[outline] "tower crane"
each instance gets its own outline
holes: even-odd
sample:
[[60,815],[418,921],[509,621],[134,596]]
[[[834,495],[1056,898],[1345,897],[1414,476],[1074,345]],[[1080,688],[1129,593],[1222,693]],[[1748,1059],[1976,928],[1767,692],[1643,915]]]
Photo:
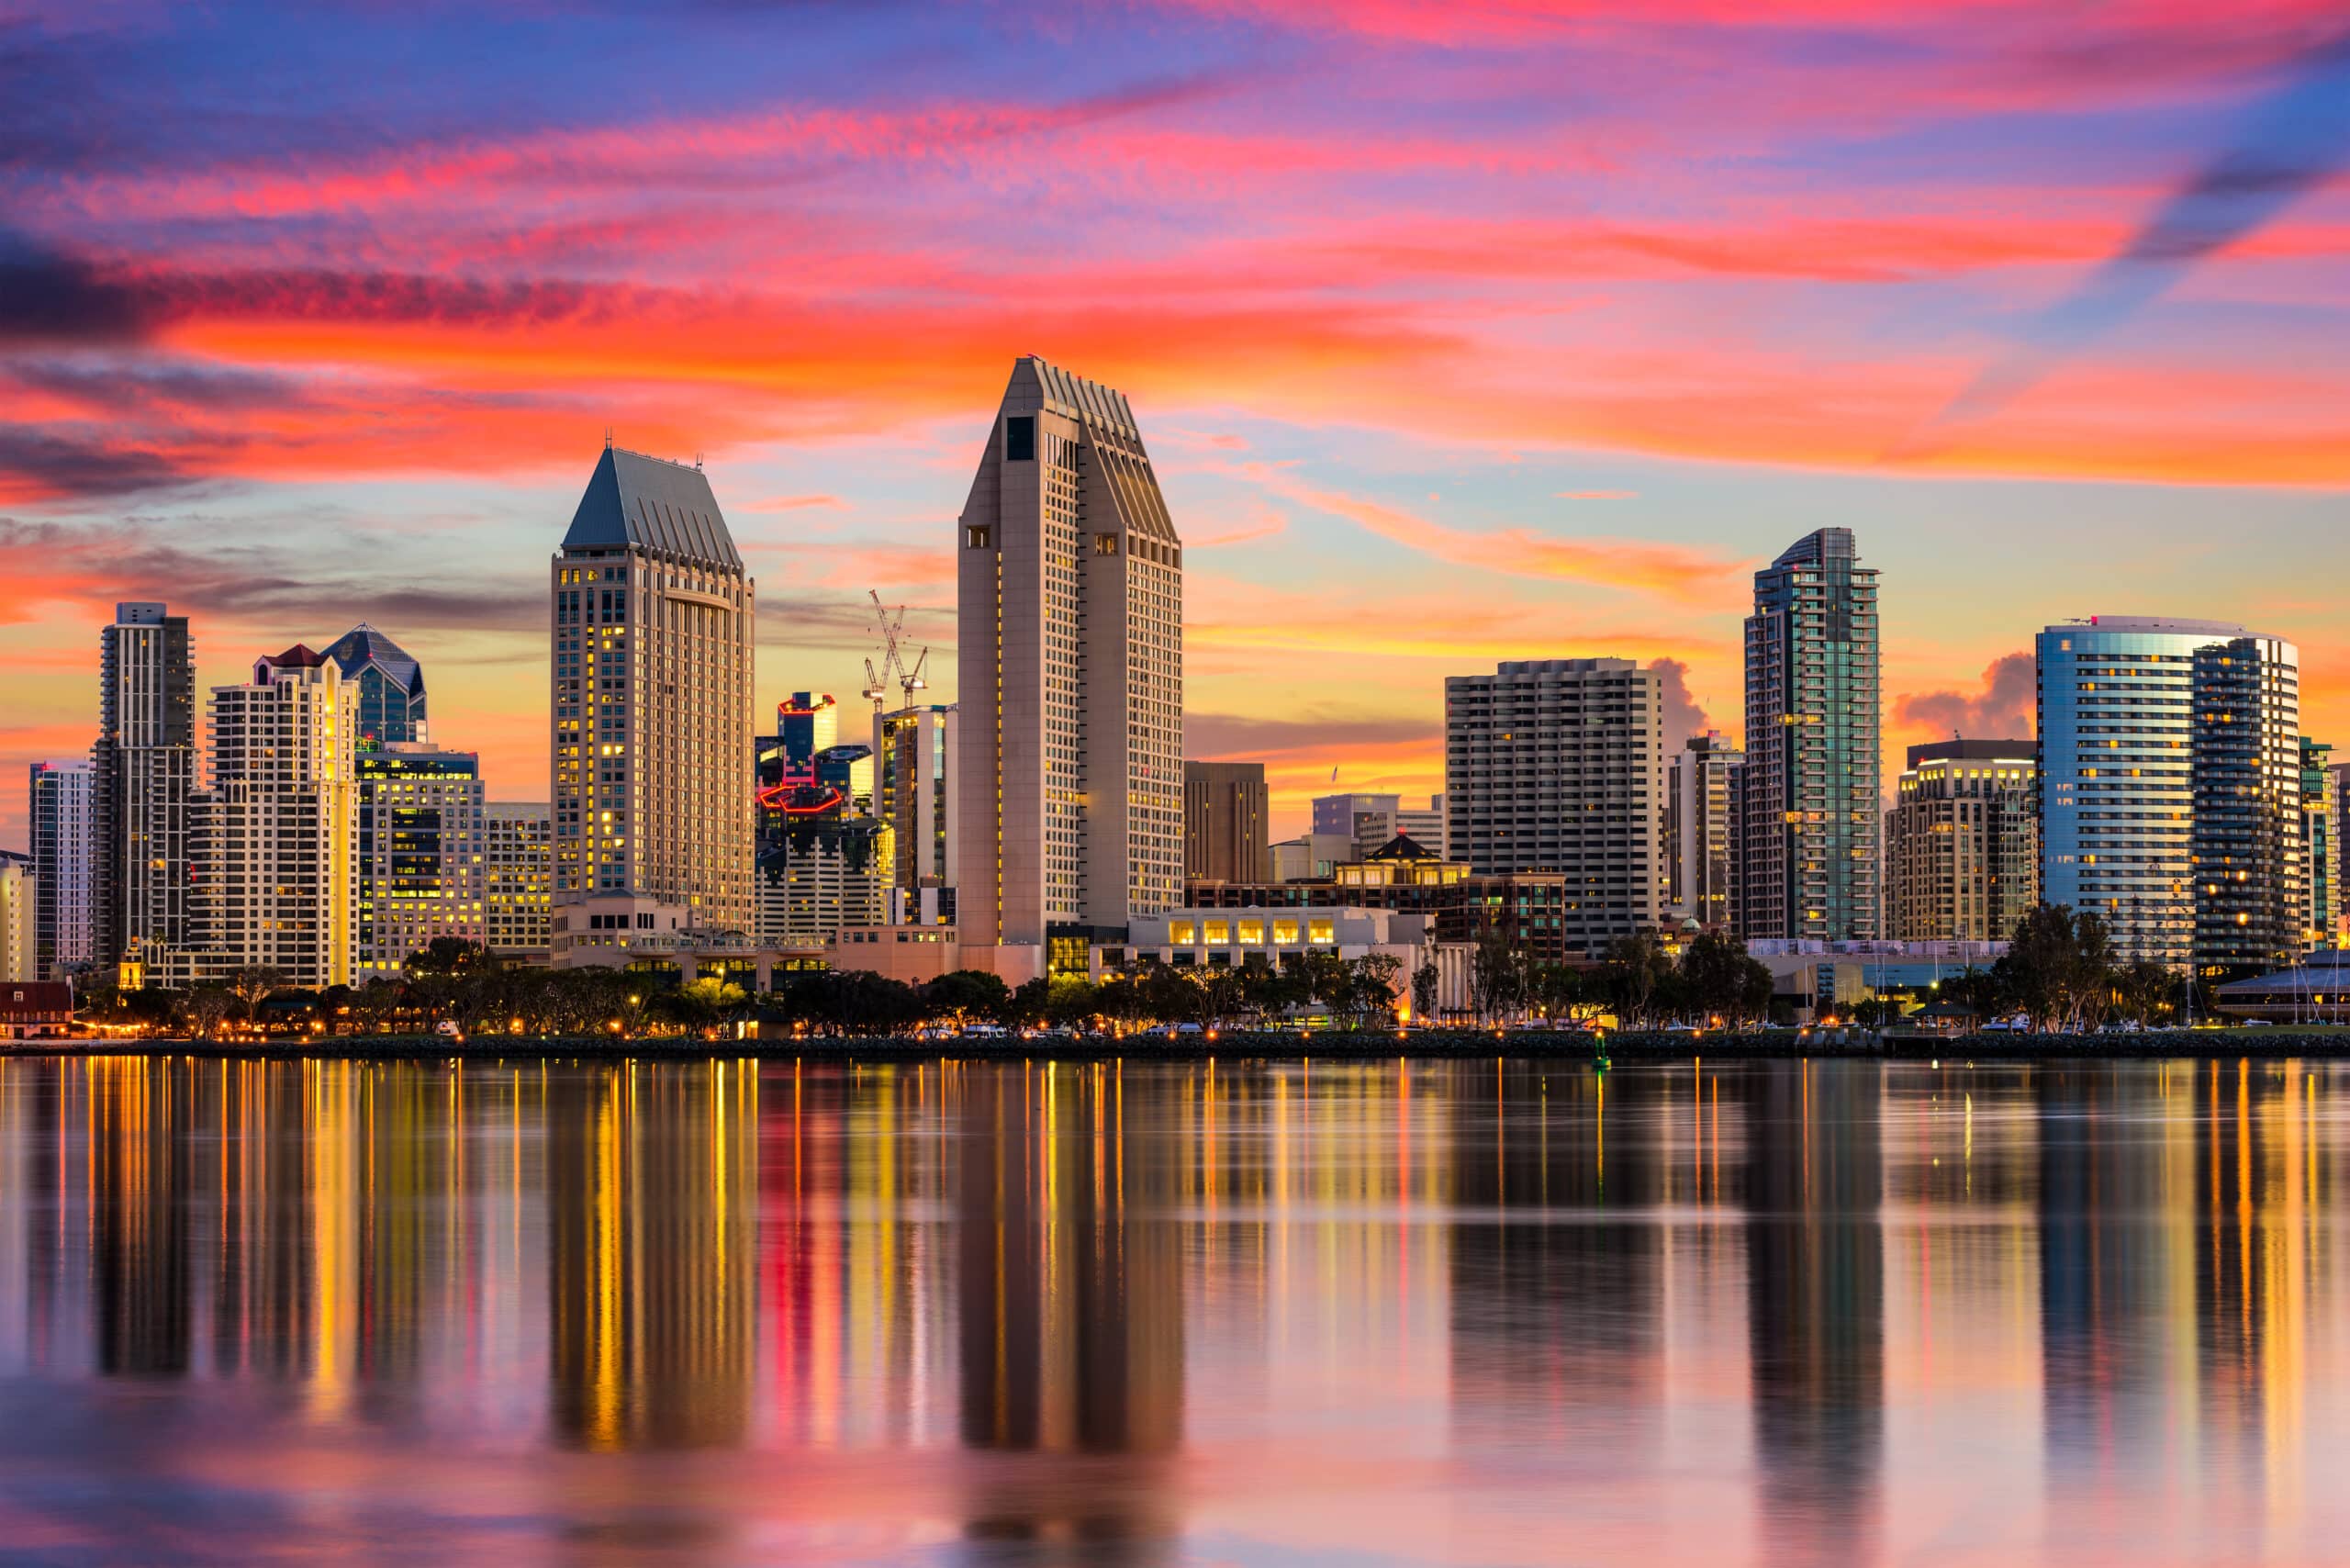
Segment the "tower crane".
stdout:
[[877,590],[867,590],[875,618],[875,630],[883,641],[884,653],[878,669],[872,658],[865,659],[866,685],[862,694],[872,700],[877,715],[883,711],[892,684],[901,689],[903,706],[912,707],[914,691],[927,689],[928,683],[924,676],[928,648],[922,648],[911,667],[903,660],[902,650],[907,642],[903,626],[905,610],[902,605],[893,610],[883,605]]

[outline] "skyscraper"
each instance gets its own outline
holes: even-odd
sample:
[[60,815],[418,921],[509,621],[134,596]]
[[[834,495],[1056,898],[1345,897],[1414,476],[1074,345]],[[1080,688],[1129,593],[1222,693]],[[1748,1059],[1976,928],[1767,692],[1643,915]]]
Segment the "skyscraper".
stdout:
[[[953,705],[927,705],[874,716],[874,812],[892,828],[896,860],[892,881],[912,918],[950,918],[958,838],[953,779],[958,710]],[[934,916],[920,913],[926,904]]]
[[2048,626],[2035,639],[2040,768],[2041,899],[2102,916],[2121,957],[2184,967],[2191,958],[2195,897],[2190,861],[2195,802],[2192,778],[2196,655],[2205,646],[2248,635],[2240,624],[2167,618],[2099,616]]
[[628,928],[749,933],[753,857],[752,733],[755,591],[701,470],[606,446],[551,568],[552,798],[557,953],[569,906],[599,902],[599,919],[622,919]]
[[2304,946],[2311,948],[2336,946],[2339,939],[2342,866],[2335,772],[2330,762],[2333,745],[2303,735],[2300,742],[2302,806],[2302,843],[2307,890],[2304,913]]
[[28,857],[0,850],[0,982],[28,982],[45,978],[39,971],[38,935],[38,911],[40,899],[39,879]]
[[38,877],[35,979],[54,980],[95,960],[96,936],[95,869],[96,831],[96,772],[92,763],[83,760],[34,762],[29,770],[30,857]]
[[1186,760],[1185,765],[1185,874],[1187,880],[1259,882],[1270,879],[1271,864],[1269,839],[1270,798],[1263,764]]
[[196,969],[180,970],[174,980],[258,965],[279,969],[294,988],[315,989],[352,982],[357,807],[353,765],[358,690],[334,661],[299,644],[255,662],[251,682],[211,689],[208,790],[201,804],[200,848],[203,953]]
[[1357,858],[1369,856],[1399,835],[1410,837],[1425,849],[1441,856],[1448,854],[1448,834],[1443,796],[1435,796],[1427,809],[1404,808],[1401,794],[1356,792],[1315,797],[1311,803],[1313,834],[1349,837]]
[[507,958],[544,962],[549,954],[552,859],[550,807],[544,802],[489,801],[484,805],[482,834],[482,893],[485,943],[493,953]]
[[1728,930],[1732,922],[1738,848],[1733,793],[1744,756],[1716,732],[1690,737],[1669,762],[1664,840],[1668,880],[1667,905],[1674,919]]
[[[356,981],[399,976],[407,958],[442,937],[473,943],[485,943],[483,787],[477,754],[441,750],[420,743],[380,742],[354,756],[358,807],[354,907]],[[364,712],[366,698],[362,685],[358,706]]]
[[1743,768],[1740,931],[1750,939],[1870,939],[1877,935],[1880,815],[1880,697],[1876,570],[1861,566],[1851,530],[1831,527],[1806,535],[1755,577],[1755,609],[1745,623],[1746,759]]
[[2038,899],[2037,756],[2032,741],[1956,740],[1908,747],[1908,767],[1898,779],[1897,804],[1886,814],[1886,935],[1902,941],[2006,939]]
[[1662,919],[1666,878],[1662,842],[1665,782],[1661,677],[1627,658],[1583,658],[1504,662],[1494,674],[1446,678],[1446,799],[1451,855],[1480,875],[1549,872],[1567,879],[1562,928],[1565,952],[1598,954],[1616,938],[1657,926]]
[[171,616],[162,602],[118,603],[115,622],[101,631],[101,732],[91,752],[95,778],[96,958],[101,964],[143,963],[160,951],[185,948],[191,938],[189,803],[196,785],[194,646],[186,617]]
[[427,702],[424,679],[420,663],[386,635],[363,622],[321,651],[325,656],[334,659],[358,689],[358,748],[375,745],[424,741],[427,734]]
[[1181,546],[1126,399],[1031,356],[1016,361],[957,527],[960,636],[957,916],[965,955],[998,946],[1013,949],[986,960],[1011,978],[1044,971],[1043,944],[1057,934],[1078,962],[1090,934],[1122,931],[1132,915],[1173,906],[1181,895],[1182,744]]
[[2298,649],[2278,638],[2246,635],[2206,644],[2194,652],[2189,779],[2192,798],[2190,848],[2194,890],[2194,957],[2199,971],[2266,968],[2289,962],[2303,949],[2308,885],[2303,852]]

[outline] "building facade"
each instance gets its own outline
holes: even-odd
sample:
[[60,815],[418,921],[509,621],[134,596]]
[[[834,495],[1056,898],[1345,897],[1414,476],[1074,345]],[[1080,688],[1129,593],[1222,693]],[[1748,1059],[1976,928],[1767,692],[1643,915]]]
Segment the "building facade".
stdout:
[[299,644],[255,662],[252,681],[211,689],[207,790],[201,803],[197,851],[201,893],[201,950],[171,974],[175,981],[224,977],[244,967],[274,967],[291,988],[316,990],[354,979],[357,801],[354,763],[357,690],[334,662]]
[[1880,658],[1876,570],[1861,566],[1851,530],[1819,529],[1791,546],[1755,577],[1754,610],[1745,622],[1746,747],[1741,775],[1739,930],[1750,939],[1868,940],[1877,936],[1881,828]]
[[[440,937],[487,945],[483,785],[477,754],[440,750],[418,742],[365,743],[354,756],[357,805],[354,982],[399,977],[407,958]],[[364,737],[365,691],[362,687],[358,705]]]
[[513,961],[544,963],[550,952],[553,856],[551,810],[547,802],[488,801],[483,807],[480,847],[484,942],[493,954]]
[[1044,971],[1044,944],[1058,937],[1066,969],[1082,968],[1090,937],[1178,901],[1182,875],[1182,549],[1130,408],[1120,394],[1029,356],[1016,362],[958,523],[959,702],[957,922],[967,962],[985,948],[1014,949],[980,964],[1013,978]]
[[2199,647],[2193,655],[2189,782],[2193,805],[2189,845],[2194,893],[2194,957],[2199,971],[2208,974],[2287,965],[2304,950],[2309,886],[2304,855],[2298,649],[2281,639],[2246,634]]
[[1897,804],[1886,813],[1886,918],[1888,939],[1904,942],[2007,940],[2038,898],[2037,756],[2033,741],[1955,741],[1911,746],[1897,788]]
[[1691,737],[1669,761],[1663,837],[1668,879],[1667,909],[1673,920],[1727,929],[1734,917],[1738,846],[1735,795],[1744,755],[1717,732]]
[[1598,954],[1615,938],[1654,928],[1662,921],[1667,880],[1662,843],[1665,783],[1660,676],[1625,658],[1506,661],[1491,676],[1450,677],[1446,680],[1446,797],[1452,857],[1483,876],[1542,872],[1563,876],[1568,891],[1564,941],[1569,953]]
[[1269,838],[1270,794],[1262,763],[1210,762],[1188,760],[1184,763],[1185,879],[1258,882],[1270,879],[1271,855]]
[[358,688],[359,747],[424,742],[428,729],[427,699],[421,665],[391,639],[364,622],[322,650],[324,655],[333,659]]
[[[927,705],[874,716],[874,814],[890,825],[894,842],[894,888],[907,908],[918,910],[926,904],[939,920],[953,920],[952,889],[957,849],[957,804],[953,783],[957,708],[952,705]],[[947,896],[924,899],[919,895],[933,889]]]
[[2040,775],[2041,896],[2044,902],[2098,913],[2109,927],[2117,952],[2124,962],[2143,958],[2183,969],[2191,958],[2196,918],[2191,845],[2195,800],[2192,777],[2196,655],[2200,648],[2249,634],[2234,623],[2167,618],[2100,616],[2046,627],[2035,639]]
[[1401,794],[1356,792],[1318,796],[1312,801],[1311,834],[1344,837],[1351,843],[1356,857],[1369,855],[1396,836],[1405,836],[1440,855],[1449,853],[1444,796],[1435,796],[1426,809],[1404,807]]
[[0,851],[0,982],[25,983],[42,980],[38,944],[39,879],[29,857]]
[[162,602],[118,603],[115,621],[101,632],[100,734],[93,747],[95,840],[93,861],[96,959],[101,965],[142,964],[160,952],[187,949],[192,935],[190,810],[197,781],[194,645],[186,617],[170,615]]
[[552,812],[555,905],[599,901],[685,909],[698,929],[747,934],[753,923],[752,708],[755,590],[702,471],[606,446],[551,567]]
[[2332,745],[2303,735],[2300,742],[2302,825],[2302,853],[2306,886],[2302,946],[2309,950],[2339,946],[2341,925],[2340,894],[2342,869],[2335,771],[2331,763]]
[[809,946],[830,943],[845,926],[873,926],[886,922],[892,885],[893,837],[887,824],[867,816],[836,813],[824,818],[794,820],[759,859],[756,938],[761,946]]
[[30,764],[28,811],[31,863],[38,879],[35,937],[35,979],[59,980],[95,961],[97,925],[96,884],[96,771],[92,762],[72,759]]

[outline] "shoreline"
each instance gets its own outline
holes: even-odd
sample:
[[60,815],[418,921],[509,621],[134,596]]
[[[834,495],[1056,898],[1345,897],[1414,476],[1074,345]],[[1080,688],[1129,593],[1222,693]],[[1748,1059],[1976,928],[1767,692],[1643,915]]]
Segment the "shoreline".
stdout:
[[[1334,1030],[1304,1036],[1292,1032],[1225,1032],[1214,1038],[1143,1034],[1115,1039],[917,1038],[907,1036],[851,1036],[773,1040],[707,1040],[667,1037],[482,1036],[461,1041],[432,1036],[348,1036],[255,1041],[60,1039],[0,1042],[0,1056],[250,1059],[488,1061],[519,1058],[619,1060],[741,1058],[841,1061],[967,1060],[1343,1060],[1516,1058],[1591,1062],[1596,1055],[1592,1036],[1566,1032],[1441,1030],[1399,1038],[1390,1032]],[[1917,1061],[1955,1057],[1971,1061],[2350,1057],[2350,1029],[2320,1033],[2277,1027],[2271,1030],[2171,1031],[2123,1036],[1885,1036],[1878,1039],[1803,1040],[1788,1030],[1702,1036],[1645,1032],[1608,1035],[1605,1043],[1609,1062],[1681,1060],[1709,1056],[1745,1059],[1848,1058]]]

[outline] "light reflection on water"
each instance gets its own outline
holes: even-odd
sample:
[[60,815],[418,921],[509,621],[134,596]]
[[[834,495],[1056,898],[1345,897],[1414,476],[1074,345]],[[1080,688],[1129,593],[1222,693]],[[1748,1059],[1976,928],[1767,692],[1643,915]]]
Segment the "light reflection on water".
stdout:
[[2350,1452],[2343,1366],[2350,1280],[2333,1204],[2350,1137],[2350,1075],[2330,1064],[2094,1063],[2032,1068],[1732,1061],[1616,1069],[1508,1061],[1360,1064],[442,1064],[0,1058],[0,1551],[34,1561],[288,1560],[341,1552],[399,1561],[1017,1563],[2302,1562],[2337,1554],[2350,1514],[2332,1474]]

